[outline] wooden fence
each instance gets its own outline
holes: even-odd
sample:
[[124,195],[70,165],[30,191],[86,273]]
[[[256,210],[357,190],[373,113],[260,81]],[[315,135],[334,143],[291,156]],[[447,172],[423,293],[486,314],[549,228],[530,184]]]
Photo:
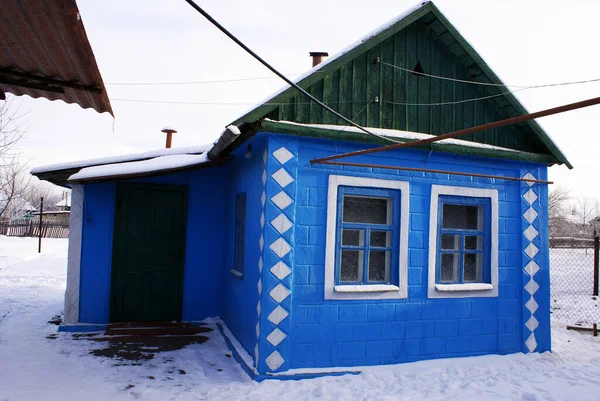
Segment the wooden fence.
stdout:
[[[39,220],[35,219],[21,219],[5,222],[0,222],[0,235],[24,237],[38,237],[40,233]],[[42,237],[47,238],[68,238],[69,230],[69,224],[50,221],[42,221]]]

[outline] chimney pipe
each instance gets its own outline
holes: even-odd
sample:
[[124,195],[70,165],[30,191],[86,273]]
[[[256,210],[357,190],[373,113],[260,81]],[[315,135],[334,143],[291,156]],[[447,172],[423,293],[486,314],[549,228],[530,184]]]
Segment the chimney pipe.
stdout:
[[160,131],[167,134],[166,139],[166,148],[171,148],[172,144],[172,134],[177,132],[176,130],[169,126],[166,126]]
[[322,62],[324,58],[329,56],[330,55],[326,52],[310,52],[309,54],[312,59],[312,67],[314,67],[318,65]]

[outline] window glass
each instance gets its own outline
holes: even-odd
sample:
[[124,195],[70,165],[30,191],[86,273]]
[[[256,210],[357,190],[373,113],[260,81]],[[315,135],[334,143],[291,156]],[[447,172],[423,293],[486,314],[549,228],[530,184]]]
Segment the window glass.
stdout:
[[360,250],[342,250],[341,255],[340,278],[340,282],[356,282],[362,280],[363,271],[364,255],[364,251]]
[[459,255],[461,254],[455,253],[446,253],[442,255],[441,261],[440,280],[442,282],[454,282],[458,281],[459,261],[460,263]]
[[390,247],[391,245],[391,231],[377,231],[373,230],[371,232],[370,245],[373,247]]
[[391,199],[387,198],[376,198],[356,196],[351,196],[345,195],[343,199],[343,221],[353,223],[382,224],[391,224],[391,212],[390,214]]
[[468,250],[481,250],[482,248],[483,237],[481,236],[465,236],[465,249]]
[[342,245],[351,246],[364,246],[364,230],[356,230],[344,229],[342,232]]
[[464,265],[463,282],[482,282],[482,253],[475,254],[469,253],[464,253]]
[[244,273],[244,259],[245,237],[246,204],[246,193],[241,193],[236,195],[235,214],[234,245],[234,256],[233,269],[241,273]]
[[445,203],[443,206],[442,217],[443,215],[442,228],[447,229],[457,229],[480,230],[482,229],[482,206],[461,205],[449,204]]
[[460,247],[460,236],[458,235],[453,235],[443,234],[442,237],[442,249],[447,250],[458,250]]
[[370,251],[369,258],[369,268],[368,275],[369,281],[389,281],[389,275],[390,253],[389,251],[378,251]]

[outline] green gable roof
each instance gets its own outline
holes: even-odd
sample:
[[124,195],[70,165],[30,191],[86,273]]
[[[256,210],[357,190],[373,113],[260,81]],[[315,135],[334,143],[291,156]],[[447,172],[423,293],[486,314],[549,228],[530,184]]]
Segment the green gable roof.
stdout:
[[[355,44],[311,70],[297,81],[298,85],[345,116],[364,126],[418,132],[436,135],[529,113],[504,86],[486,86],[433,78],[394,68],[396,66],[409,70],[422,69],[424,73],[459,80],[499,84],[503,83],[478,54],[443,15],[432,2],[425,2],[368,35]],[[461,139],[537,154],[549,164],[565,164],[572,169],[571,164],[539,125],[533,120],[511,126],[465,136]],[[345,125],[345,123],[302,96],[293,88],[288,86],[238,119],[233,124],[253,123],[265,118],[299,123]]]

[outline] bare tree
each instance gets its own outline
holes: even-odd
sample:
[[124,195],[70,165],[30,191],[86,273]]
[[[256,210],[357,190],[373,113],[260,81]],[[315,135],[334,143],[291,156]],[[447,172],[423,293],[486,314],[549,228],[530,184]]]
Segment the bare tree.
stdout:
[[26,196],[29,186],[30,178],[26,171],[26,166],[19,161],[19,153],[14,151],[15,144],[23,137],[24,114],[19,113],[20,104],[15,103],[13,96],[0,103],[0,220],[4,220],[8,218],[16,217],[26,204]]
[[550,218],[555,218],[563,216],[566,212],[565,208],[567,203],[570,199],[569,191],[566,187],[559,185],[552,187],[549,193],[548,198],[548,213]]
[[574,213],[578,220],[580,224],[585,225],[593,218],[598,214],[598,203],[597,199],[587,196],[581,196],[576,199],[574,207]]

